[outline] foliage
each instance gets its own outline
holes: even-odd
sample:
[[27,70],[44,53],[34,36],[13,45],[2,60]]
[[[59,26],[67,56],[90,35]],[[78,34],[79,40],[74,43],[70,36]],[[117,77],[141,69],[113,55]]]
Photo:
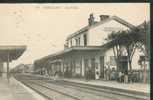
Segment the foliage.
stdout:
[[[137,27],[133,30],[129,30],[123,31],[113,32],[110,34],[108,36],[106,40],[111,41],[113,41],[113,46],[112,46],[114,54],[114,55],[116,58],[117,67],[120,67],[119,61],[120,55],[121,57],[123,53],[123,49],[121,48],[125,48],[127,53],[128,62],[130,70],[132,70],[132,66],[131,65],[133,56],[135,52],[136,48],[138,48],[138,47],[143,51],[145,52],[145,55],[148,55],[149,49],[149,45],[148,45],[150,41],[148,40],[149,36],[148,38],[149,30],[148,32],[149,28],[149,24],[145,22],[143,24]],[[144,48],[145,45],[145,50]]]

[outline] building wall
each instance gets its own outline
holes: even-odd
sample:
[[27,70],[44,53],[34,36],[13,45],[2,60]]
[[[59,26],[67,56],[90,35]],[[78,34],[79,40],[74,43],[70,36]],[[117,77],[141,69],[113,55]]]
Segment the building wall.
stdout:
[[[110,56],[114,56],[113,49],[112,48],[108,50],[107,50],[104,55],[104,66],[108,66],[108,65],[110,62]],[[116,66],[112,65],[113,64],[110,64],[110,68],[113,68],[113,66],[116,70]]]
[[[144,53],[142,52],[138,49],[136,49],[135,54],[134,53],[132,63],[133,69],[141,69],[141,65],[138,64],[139,58],[140,56],[144,56]],[[146,67],[148,70],[150,66],[148,61],[146,61]]]
[[90,26],[92,27],[87,31],[84,32],[77,35],[72,38],[71,37],[68,41],[68,47],[75,46],[77,46],[76,43],[76,39],[79,38],[80,38],[80,44],[79,46],[84,46],[84,39],[83,35],[86,34],[87,34],[87,46],[99,46],[107,42],[105,39],[107,38],[108,34],[109,34],[116,31],[116,32],[122,30],[128,30],[129,28],[125,26],[114,20],[110,20],[112,21],[109,21],[105,23],[95,27]]
[[138,64],[139,58],[141,55],[140,51],[137,49],[136,48],[135,54],[133,56],[132,65],[133,69],[140,69],[142,67]]
[[110,33],[114,31],[125,30],[130,29],[125,26],[117,22],[117,21],[112,20],[110,21],[105,23],[90,29],[88,33],[89,37],[89,41],[88,39],[89,42],[88,45],[93,46],[99,46],[107,42],[105,39],[107,38]]
[[[93,59],[95,59],[94,65],[95,63],[95,73],[99,72],[99,75],[104,74],[104,72],[102,73],[101,69],[108,66],[108,63],[111,69],[114,68],[116,69],[116,65],[111,65],[110,62],[111,62],[110,59],[111,56],[114,56],[113,50],[111,49],[108,50],[104,51],[100,50],[102,51],[86,52],[73,52],[73,53],[68,55],[63,58],[60,64],[54,63],[51,64],[52,70],[52,75],[54,75],[55,71],[57,71],[61,70],[62,74],[63,73],[65,72],[67,67],[70,69],[72,68],[72,77],[76,76],[77,75],[84,77],[85,77],[86,70],[85,61],[86,60],[88,60],[88,68],[92,68],[91,59],[95,58]],[[138,63],[139,57],[141,53],[140,54],[139,50],[136,50],[132,63],[132,69],[140,69],[140,65]],[[100,63],[100,57],[103,56],[104,58],[104,66],[101,66]],[[95,75],[96,77],[96,74]]]
[[[100,60],[99,58],[100,56],[98,52],[93,52],[93,51],[91,52],[73,52],[73,53],[66,56],[64,56],[63,60],[62,58],[61,68],[63,69],[62,71],[63,73],[66,72],[66,68],[72,68],[72,76],[74,76],[78,75],[83,77],[85,76],[86,68],[86,67],[91,68],[92,68],[91,61],[91,59],[95,59],[95,68],[96,66],[95,70],[100,71],[100,63],[99,59]],[[88,60],[88,66],[85,66],[85,60]],[[56,65],[55,67],[57,67]]]

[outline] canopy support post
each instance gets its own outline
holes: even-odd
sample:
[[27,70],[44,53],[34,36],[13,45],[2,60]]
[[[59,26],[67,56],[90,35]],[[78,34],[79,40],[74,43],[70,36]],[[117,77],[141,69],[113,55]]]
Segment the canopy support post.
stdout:
[[9,52],[8,50],[7,57],[7,79],[9,84],[9,77],[10,79],[9,70],[9,65],[10,57]]

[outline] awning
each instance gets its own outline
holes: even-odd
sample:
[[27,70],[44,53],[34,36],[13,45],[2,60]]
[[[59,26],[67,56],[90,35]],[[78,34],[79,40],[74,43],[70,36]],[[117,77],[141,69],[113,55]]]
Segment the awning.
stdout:
[[0,61],[3,62],[7,62],[8,60],[8,54],[9,56],[9,61],[15,60],[21,56],[26,49],[26,46],[24,45],[20,46],[12,45],[2,45],[4,46],[0,46]]
[[50,64],[57,63],[61,62],[63,60],[59,59],[56,59],[58,60],[49,61]]
[[64,54],[74,51],[97,51],[101,50],[101,46],[85,46],[87,47],[81,46],[73,46],[75,47],[68,48],[56,53],[49,55],[35,61],[36,62],[40,62],[47,61],[47,60],[55,57],[62,56]]

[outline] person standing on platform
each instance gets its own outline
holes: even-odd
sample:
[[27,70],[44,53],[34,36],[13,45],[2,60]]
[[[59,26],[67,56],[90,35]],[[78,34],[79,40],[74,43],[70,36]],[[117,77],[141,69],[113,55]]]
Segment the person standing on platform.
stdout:
[[119,71],[118,78],[119,78],[119,82],[122,82],[122,73],[123,72]]
[[106,70],[106,80],[108,81],[110,79],[110,75],[108,67]]
[[128,72],[127,69],[124,73],[124,83],[128,83]]

